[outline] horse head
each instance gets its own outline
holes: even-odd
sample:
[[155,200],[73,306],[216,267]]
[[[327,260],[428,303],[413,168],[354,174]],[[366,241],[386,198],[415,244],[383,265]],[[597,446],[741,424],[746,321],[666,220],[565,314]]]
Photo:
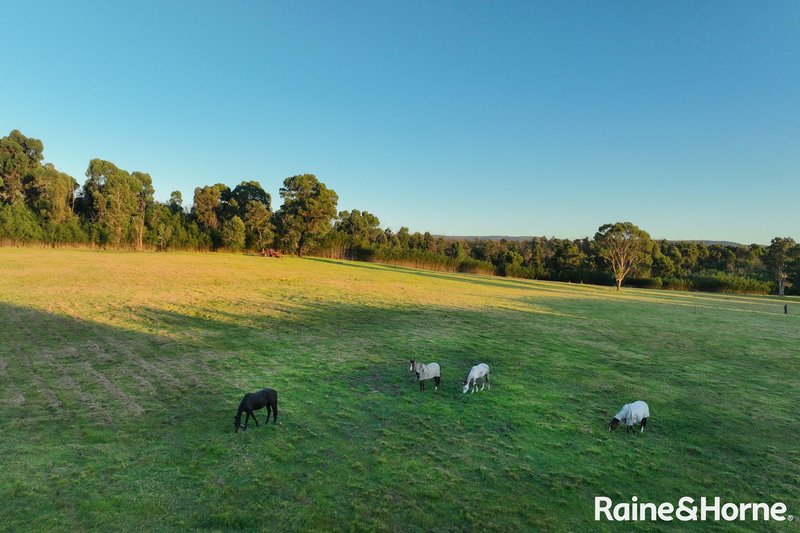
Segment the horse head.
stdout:
[[240,428],[241,424],[241,417],[242,416],[238,415],[234,417],[234,427],[235,433],[238,433],[238,429]]
[[611,431],[616,430],[620,423],[620,420],[615,417],[616,418],[613,418],[610,424],[609,431]]
[[410,366],[409,370],[410,372],[414,372],[415,370],[416,364],[415,360],[410,360]]

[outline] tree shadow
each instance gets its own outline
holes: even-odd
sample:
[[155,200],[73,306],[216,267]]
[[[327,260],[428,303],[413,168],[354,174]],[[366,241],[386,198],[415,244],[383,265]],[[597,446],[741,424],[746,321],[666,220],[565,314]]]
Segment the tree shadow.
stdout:
[[[0,303],[0,327],[4,332],[4,342],[0,344],[0,389],[6,393],[0,400],[21,416],[46,419],[53,416],[42,409],[59,408],[59,416],[53,421],[93,420],[100,424],[118,423],[127,420],[145,417],[149,413],[165,416],[172,411],[194,411],[208,408],[213,403],[208,400],[207,391],[221,392],[230,385],[224,381],[215,383],[204,370],[211,358],[198,356],[202,346],[176,341],[169,336],[137,331],[6,303]],[[182,354],[196,355],[195,365],[184,360]]]
[[[602,286],[594,286],[586,284],[572,284],[564,282],[545,282],[537,280],[526,280],[466,273],[453,273],[453,274],[388,264],[378,263],[369,263],[313,257],[306,257],[302,259],[345,267],[357,268],[375,271],[387,270],[429,278],[466,283],[495,288],[512,289],[522,289],[541,292],[546,291],[557,293],[575,295],[572,291],[580,286],[580,290],[601,292],[605,294],[610,292],[608,287]],[[563,283],[563,288],[552,285],[556,283]]]
[[[134,308],[127,328],[0,302],[0,396],[5,414],[0,420],[0,443],[5,454],[17,456],[6,486],[24,487],[30,477],[39,480],[40,491],[0,492],[13,508],[26,509],[33,493],[41,506],[64,523],[80,526],[59,503],[65,500],[50,472],[90,485],[95,495],[70,487],[74,500],[95,498],[110,517],[138,501],[151,502],[180,493],[175,507],[186,514],[191,529],[213,508],[238,509],[240,493],[255,496],[264,491],[264,479],[284,489],[278,499],[294,517],[309,504],[295,500],[315,477],[326,480],[309,494],[325,496],[331,474],[345,480],[335,502],[370,501],[395,479],[411,484],[411,478],[402,476],[405,455],[420,452],[422,472],[431,464],[457,464],[452,485],[470,480],[470,458],[497,461],[498,471],[483,474],[494,486],[517,492],[528,485],[507,474],[530,466],[533,453],[554,465],[569,461],[566,474],[590,476],[585,459],[601,453],[625,459],[628,447],[609,447],[604,430],[613,409],[637,396],[654,398],[652,435],[640,444],[680,456],[687,442],[703,453],[696,463],[705,476],[720,471],[719,459],[734,449],[739,458],[764,452],[759,445],[763,426],[779,428],[772,455],[779,456],[794,442],[789,398],[795,390],[792,357],[763,356],[748,366],[728,358],[728,350],[711,344],[699,361],[648,336],[659,315],[644,322],[585,320],[551,314],[492,308],[473,310],[430,305],[385,307],[329,300],[322,302],[306,300],[288,310],[179,306]],[[233,435],[231,420],[242,394],[266,386],[278,389],[281,424]],[[442,390],[419,392],[407,360],[437,361],[442,367]],[[492,390],[475,395],[461,395],[460,382],[473,364],[487,361],[494,371]],[[778,461],[764,461],[770,477],[755,468],[739,469],[760,487],[777,494],[770,479],[782,484]],[[612,314],[626,303],[613,301],[594,308],[594,312]],[[397,488],[400,500],[414,501],[419,487]],[[582,482],[568,493],[587,496],[598,486]],[[628,330],[602,337],[606,328],[623,326]],[[692,339],[709,339],[710,333],[692,330]],[[374,492],[364,496],[358,483],[370,483]],[[417,276],[452,277],[411,270]],[[623,469],[613,483],[634,473]],[[459,502],[451,503],[450,514],[460,512]],[[548,467],[536,466],[537,474],[549,474]],[[463,438],[474,430],[481,438]],[[668,460],[658,464],[666,472]]]
[[[608,286],[562,282],[491,277],[478,274],[458,273],[446,273],[380,263],[372,263],[311,257],[303,259],[340,266],[364,269],[372,271],[392,271],[416,276],[504,289],[519,289],[562,296],[579,300],[589,297],[620,298],[672,304],[684,307],[698,305],[712,309],[732,305],[739,309],[724,307],[725,310],[753,311],[769,314],[784,314],[783,304],[789,304],[790,312],[800,299],[790,296],[780,299],[776,296],[762,295],[749,295],[661,290],[657,289],[624,288],[618,293]],[[521,300],[530,303],[530,299]]]
[[[234,410],[242,394],[268,385],[302,393],[330,383],[344,383],[396,395],[408,385],[407,359],[436,360],[460,374],[484,357],[478,349],[487,318],[486,312],[433,306],[385,307],[337,302],[314,302],[277,312],[247,310],[235,311],[199,307],[171,308],[141,307],[132,310],[130,319],[141,331],[0,302],[0,327],[5,333],[0,348],[0,404],[19,417],[49,418],[48,409],[59,408],[61,420],[93,420],[100,424],[122,424],[148,416],[171,421],[183,414],[202,412],[223,418],[226,410]],[[492,310],[496,329],[514,337],[513,319],[520,311]],[[308,380],[313,374],[319,375],[317,384]],[[555,317],[541,318],[552,326]]]

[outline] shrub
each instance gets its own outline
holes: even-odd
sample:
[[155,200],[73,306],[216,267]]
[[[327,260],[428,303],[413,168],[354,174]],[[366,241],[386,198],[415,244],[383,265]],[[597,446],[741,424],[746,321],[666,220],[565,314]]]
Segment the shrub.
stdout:
[[662,283],[662,288],[669,290],[673,290],[684,291],[692,290],[692,283],[688,279],[678,278],[665,278]]
[[632,278],[624,280],[624,285],[640,288],[651,289],[659,289],[663,288],[664,284],[663,280],[659,277],[654,277],[652,278]]
[[62,245],[72,243],[86,243],[89,237],[81,226],[78,218],[74,216],[70,216],[61,223],[57,223],[50,221],[46,222],[43,226],[42,237],[45,242],[54,245]]
[[717,273],[694,276],[692,279],[695,290],[711,292],[750,294],[768,294],[773,291],[773,283],[748,277],[717,272]]
[[19,203],[12,205],[0,205],[0,240],[7,240],[24,243],[35,241],[41,241],[43,236],[41,228],[35,215],[23,204]]
[[244,248],[246,235],[245,226],[243,222],[238,216],[234,216],[231,220],[225,222],[222,229],[222,240],[226,248],[232,251],[240,251]]
[[745,276],[729,274],[711,271],[702,273],[685,278],[668,278],[663,281],[663,288],[671,290],[693,290],[707,292],[750,294],[768,294],[774,291],[774,283]]
[[481,274],[490,275],[494,274],[494,266],[489,261],[482,261],[475,259],[464,259],[458,266],[458,272],[476,274]]

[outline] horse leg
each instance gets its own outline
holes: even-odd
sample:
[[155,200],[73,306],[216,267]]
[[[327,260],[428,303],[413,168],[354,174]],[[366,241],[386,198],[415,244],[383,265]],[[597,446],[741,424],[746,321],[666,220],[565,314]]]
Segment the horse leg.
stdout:
[[420,387],[420,391],[424,391],[424,382],[425,381],[421,380],[419,382]]
[[272,407],[273,411],[273,423],[276,424],[277,424],[278,409],[277,403],[277,399],[276,398],[275,402]]
[[641,426],[641,433],[643,433],[645,429],[647,421],[647,419],[646,417],[642,419]]
[[438,386],[440,385],[440,376],[436,376],[435,379],[435,390],[438,390]]
[[257,427],[259,427],[259,424],[256,417],[252,411],[252,410],[248,412],[252,417],[254,421],[255,422]]
[[486,383],[486,379],[484,375],[484,378],[482,382],[482,386],[480,390],[483,391],[485,387]]
[[268,424],[271,412],[271,406],[269,403],[266,405],[266,409],[267,413],[265,421],[265,425]]
[[485,379],[488,390],[489,389],[492,387],[490,385],[489,374],[486,374]]

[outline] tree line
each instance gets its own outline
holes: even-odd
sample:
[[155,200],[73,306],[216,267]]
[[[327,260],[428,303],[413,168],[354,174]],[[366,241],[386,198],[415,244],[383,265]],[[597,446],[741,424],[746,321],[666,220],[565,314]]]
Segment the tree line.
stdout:
[[195,188],[191,204],[185,205],[180,191],[174,191],[167,202],[155,201],[151,175],[143,171],[127,171],[104,159],[90,160],[83,184],[44,161],[43,143],[16,130],[0,140],[0,242],[95,246],[118,249],[145,250],[254,251],[272,247],[290,253],[387,263],[421,268],[569,282],[670,289],[769,294],[800,294],[800,247],[792,238],[775,237],[768,247],[755,244],[745,246],[651,239],[648,233],[627,221],[601,225],[593,238],[571,239],[536,237],[526,240],[450,239],[401,227],[397,231],[381,227],[379,217],[365,210],[337,211],[338,195],[310,173],[286,178],[279,192],[283,204],[273,212],[271,197],[256,180],[243,181],[233,188],[221,183]]

